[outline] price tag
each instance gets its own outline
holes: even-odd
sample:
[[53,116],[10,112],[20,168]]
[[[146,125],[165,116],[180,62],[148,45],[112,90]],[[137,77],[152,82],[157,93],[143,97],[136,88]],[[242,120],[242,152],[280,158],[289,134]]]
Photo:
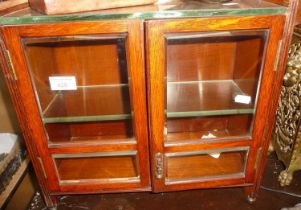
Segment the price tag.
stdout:
[[49,78],[51,90],[75,90],[77,89],[76,80],[75,76],[53,76],[49,77]]
[[251,97],[250,96],[242,95],[236,95],[234,100],[235,100],[236,103],[250,104],[251,102]]

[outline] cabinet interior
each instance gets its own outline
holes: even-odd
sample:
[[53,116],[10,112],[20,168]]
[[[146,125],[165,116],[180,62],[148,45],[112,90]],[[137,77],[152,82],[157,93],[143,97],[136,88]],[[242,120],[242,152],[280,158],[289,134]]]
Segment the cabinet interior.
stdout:
[[[252,128],[252,124],[256,110],[257,93],[259,88],[259,82],[261,75],[267,31],[224,31],[211,33],[177,34],[170,34],[166,35],[166,87],[166,130],[165,128],[166,143],[173,142],[206,139],[242,137],[246,138],[251,136]],[[239,100],[240,96],[244,100]]]
[[[27,39],[23,41],[31,76],[39,105],[41,116],[50,142],[58,143],[61,142],[115,140],[133,140],[132,116],[130,94],[129,79],[127,69],[126,46],[126,35],[121,35],[112,36],[92,36],[56,37]],[[60,77],[67,76],[75,77],[76,83],[76,89],[72,90],[52,90],[49,77]]]

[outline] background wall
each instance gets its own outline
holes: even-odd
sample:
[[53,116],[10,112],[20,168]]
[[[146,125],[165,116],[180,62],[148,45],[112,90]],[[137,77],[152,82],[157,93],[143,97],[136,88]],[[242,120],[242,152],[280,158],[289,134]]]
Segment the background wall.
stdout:
[[9,94],[4,79],[2,72],[1,71],[0,80],[0,133],[4,133],[8,132],[13,133],[20,133],[20,129],[19,129],[17,120]]
[[[26,210],[31,201],[32,198],[35,192],[38,188],[36,184],[35,177],[32,169],[29,167],[22,178],[21,178],[20,182],[14,192],[8,200],[9,200],[4,210]],[[4,77],[0,68],[0,133],[15,133],[19,135],[22,140],[22,135],[20,130],[18,124],[17,118],[13,107],[9,93],[4,80]]]

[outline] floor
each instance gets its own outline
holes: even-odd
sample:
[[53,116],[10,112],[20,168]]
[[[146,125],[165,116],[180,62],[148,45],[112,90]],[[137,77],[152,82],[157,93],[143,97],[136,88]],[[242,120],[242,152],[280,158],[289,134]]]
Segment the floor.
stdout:
[[[178,192],[154,194],[155,193],[134,193],[114,194],[92,195],[68,196],[62,196],[59,200],[58,210],[116,210],[201,210],[208,210],[206,209],[215,210],[280,210],[281,208],[294,206],[298,203],[301,203],[301,171],[295,173],[294,179],[291,185],[283,188],[279,186],[277,179],[278,175],[283,168],[281,162],[277,161],[275,156],[273,153],[268,159],[263,182],[262,185],[265,188],[270,188],[300,195],[296,197],[277,192],[270,191],[262,188],[256,202],[252,204],[248,203],[242,189],[240,188],[215,189],[205,190],[195,190]],[[36,195],[29,210],[39,210],[46,209],[39,195]],[[300,210],[301,208],[294,208]]]

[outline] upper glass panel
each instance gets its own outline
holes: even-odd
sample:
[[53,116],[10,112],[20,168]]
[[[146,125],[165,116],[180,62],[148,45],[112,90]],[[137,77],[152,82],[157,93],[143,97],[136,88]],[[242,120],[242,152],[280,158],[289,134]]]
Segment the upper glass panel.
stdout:
[[265,1],[243,0],[222,1],[223,3],[213,0],[194,1],[182,0],[174,0],[171,1],[142,6],[120,8],[116,9],[102,10],[90,12],[61,15],[43,15],[28,8],[13,12],[10,13],[0,18],[0,24],[22,24],[31,23],[54,22],[69,21],[92,20],[117,19],[151,19],[172,18],[195,17],[227,16],[258,15],[269,15],[284,14],[288,8]]
[[169,143],[181,141],[217,139],[217,138],[250,137],[252,128],[252,124],[256,107],[257,95],[262,68],[266,41],[268,32],[263,30],[261,31],[225,31],[210,33],[176,34],[170,34],[166,36],[166,110],[165,141]]
[[81,36],[38,38],[23,39],[25,52],[42,119],[50,141],[57,142],[111,139],[129,139],[133,138],[132,124],[131,119],[132,115],[128,79],[126,52],[126,36],[122,34],[118,35],[98,36]]

